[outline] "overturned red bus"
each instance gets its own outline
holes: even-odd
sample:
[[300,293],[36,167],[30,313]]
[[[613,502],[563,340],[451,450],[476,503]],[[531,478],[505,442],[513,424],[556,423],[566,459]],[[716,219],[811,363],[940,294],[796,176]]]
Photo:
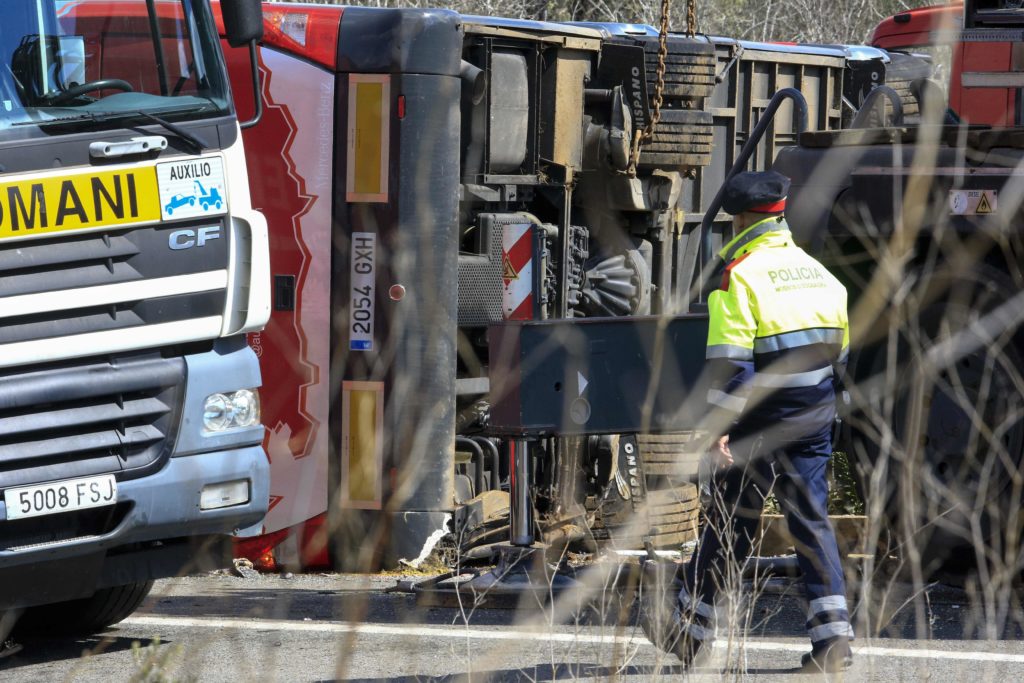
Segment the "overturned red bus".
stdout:
[[[244,134],[254,201],[268,217],[274,310],[265,330],[248,338],[261,360],[267,390],[262,398],[267,452],[271,462],[270,508],[261,535],[240,544],[239,551],[262,566],[334,566],[341,569],[420,562],[432,553],[482,553],[507,537],[508,481],[507,439],[486,432],[492,404],[487,326],[507,320],[638,316],[688,310],[692,283],[700,276],[699,223],[761,113],[768,88],[790,84],[809,101],[807,126],[818,131],[840,127],[846,54],[838,49],[671,35],[655,137],[634,152],[632,141],[654,115],[658,34],[652,27],[617,24],[578,26],[460,15],[451,11],[282,4],[264,6],[265,33],[261,48],[263,119]],[[670,546],[694,539],[698,505],[694,429],[681,433],[547,438],[533,452],[529,484],[541,542]],[[795,140],[800,119],[786,103],[752,163],[767,168],[779,147]],[[236,102],[243,117],[252,107],[252,88],[243,51],[226,51]],[[712,240],[721,241],[732,225],[723,213],[713,221]],[[593,392],[585,379],[572,381],[574,392]],[[645,516],[639,532],[628,524],[636,511]]]

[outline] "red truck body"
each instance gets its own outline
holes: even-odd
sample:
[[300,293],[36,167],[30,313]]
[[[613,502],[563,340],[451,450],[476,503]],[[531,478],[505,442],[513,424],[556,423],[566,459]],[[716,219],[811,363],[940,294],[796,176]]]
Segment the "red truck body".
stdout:
[[[274,556],[305,567],[319,567],[328,565],[325,538],[317,533],[325,523],[328,501],[330,282],[335,84],[334,68],[342,7],[306,7],[299,14],[265,9],[265,33],[258,55],[262,80],[264,111],[260,123],[242,133],[247,158],[252,164],[249,179],[253,200],[273,227],[270,234],[271,268],[274,280],[274,308],[265,330],[249,336],[250,344],[260,358],[266,386],[274,388],[263,395],[263,414],[267,430],[264,446],[271,463],[270,502],[263,535],[240,543],[238,552],[264,568],[273,568]],[[235,102],[242,118],[251,116],[254,103],[247,50],[229,48],[224,42]]]
[[[1017,88],[1006,86],[996,74],[1008,74],[1018,70],[1015,64],[1019,62],[1020,31],[1007,32],[996,29],[963,29],[964,4],[955,4],[921,7],[889,17],[877,26],[872,38],[872,45],[887,50],[911,52],[948,44],[952,51],[948,87],[949,107],[963,120],[969,123],[1005,127],[1020,125],[1021,112],[1017,100]],[[965,83],[964,74],[969,74]]]

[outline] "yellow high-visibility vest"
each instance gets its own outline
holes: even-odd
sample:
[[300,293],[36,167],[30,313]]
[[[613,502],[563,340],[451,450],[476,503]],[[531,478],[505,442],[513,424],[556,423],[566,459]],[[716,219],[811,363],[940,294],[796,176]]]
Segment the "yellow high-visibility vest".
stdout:
[[[726,265],[720,288],[709,295],[709,331],[706,356],[714,374],[707,401],[715,406],[737,414],[752,413],[761,420],[803,420],[807,425],[797,425],[797,429],[834,418],[834,374],[845,362],[849,344],[846,289],[829,271],[796,244],[784,220],[774,216],[754,224],[733,239],[720,252]],[[757,405],[748,405],[753,396]]]

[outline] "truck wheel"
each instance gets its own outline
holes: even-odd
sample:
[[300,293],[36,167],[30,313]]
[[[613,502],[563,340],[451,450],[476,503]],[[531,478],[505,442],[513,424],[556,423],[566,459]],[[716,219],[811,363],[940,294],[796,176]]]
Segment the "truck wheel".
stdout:
[[918,101],[914,94],[914,89],[912,84],[920,79],[925,79],[933,77],[933,67],[930,62],[917,56],[893,51],[889,53],[891,61],[885,71],[885,84],[891,87],[899,94],[903,107],[904,118],[911,118],[918,117],[921,113]]
[[[665,82],[663,96],[670,99],[699,100],[710,95],[716,85],[717,61],[715,45],[680,37],[669,40],[666,59]],[[644,42],[645,56],[645,70],[647,78],[647,89],[649,96],[653,98],[656,85],[656,72],[658,61],[658,41],[649,39]]]
[[668,168],[705,166],[710,163],[714,129],[714,119],[711,113],[699,110],[665,109],[652,140],[642,143],[639,168]]
[[[884,343],[859,359],[870,372],[861,372],[853,391],[860,406],[852,421],[855,432],[850,446],[861,465],[868,511],[880,500],[894,545],[910,572],[923,579],[938,572],[959,577],[983,564],[1011,567],[1019,563],[1022,495],[1022,454],[1024,450],[1024,398],[1020,371],[1021,361],[1015,325],[999,320],[1000,305],[1013,288],[1000,273],[982,272],[977,280],[953,282],[942,299],[926,306],[913,324],[905,324],[891,359]],[[989,327],[993,333],[979,336],[970,331]]]
[[699,493],[696,484],[701,454],[696,448],[701,442],[696,432],[679,434],[637,435],[637,441],[643,460],[648,491],[648,501],[652,543],[656,547],[676,547],[697,538],[701,507]]
[[[613,547],[624,549],[641,549],[646,539],[659,548],[677,548],[682,544],[696,539],[699,520],[700,502],[697,487],[688,480],[695,479],[700,455],[688,452],[694,441],[692,433],[675,435],[636,435],[635,444],[639,456],[638,461],[630,462],[629,444],[634,443],[631,438],[623,437],[617,470],[620,474],[611,485],[596,511],[599,528],[594,530],[595,537],[607,539]],[[644,474],[641,481],[632,483],[630,470],[638,465]]]
[[143,602],[154,584],[153,580],[101,589],[89,598],[29,608],[17,625],[17,632],[36,635],[87,634],[99,632],[131,615]]

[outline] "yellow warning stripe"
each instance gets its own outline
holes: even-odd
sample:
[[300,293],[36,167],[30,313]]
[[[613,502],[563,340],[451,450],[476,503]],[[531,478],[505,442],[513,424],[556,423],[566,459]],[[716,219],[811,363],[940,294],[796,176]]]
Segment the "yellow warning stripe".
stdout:
[[346,198],[347,202],[388,202],[388,163],[390,123],[390,75],[351,74],[349,78],[349,83]]
[[368,382],[346,381],[343,385],[342,399],[341,498],[341,507],[361,509],[380,509],[382,505],[383,461],[383,447],[382,434],[384,382]]

